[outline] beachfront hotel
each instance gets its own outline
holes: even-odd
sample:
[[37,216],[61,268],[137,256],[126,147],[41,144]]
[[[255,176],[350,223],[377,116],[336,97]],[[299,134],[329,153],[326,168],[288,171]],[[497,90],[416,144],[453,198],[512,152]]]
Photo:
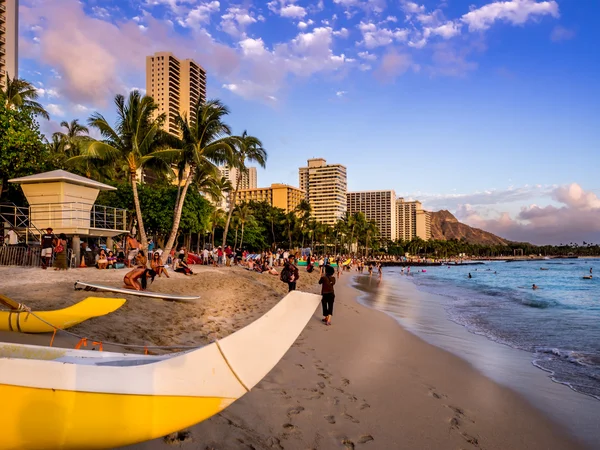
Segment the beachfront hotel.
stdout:
[[12,78],[18,77],[18,0],[0,0],[0,86],[4,86],[7,74]]
[[300,203],[305,197],[305,192],[295,187],[289,185],[276,183],[268,187],[263,188],[243,189],[238,192],[236,198],[236,204],[253,201],[260,202],[268,202],[272,207],[281,208],[287,213],[295,210]]
[[157,114],[166,113],[166,120],[163,129],[174,135],[179,135],[180,131],[176,121],[178,114],[185,114],[191,119],[194,115],[194,107],[197,102],[206,102],[206,72],[201,66],[191,59],[180,60],[169,52],[158,52],[153,55],[146,57],[146,94],[152,97],[158,106]]
[[359,212],[363,213],[367,220],[374,220],[377,224],[382,238],[388,240],[397,240],[397,234],[396,194],[394,190],[383,190],[379,191],[347,192],[347,211],[352,214]]
[[[250,167],[245,171],[241,171],[238,169],[225,165],[217,167],[222,177],[228,179],[234,189],[236,188],[238,176],[241,176],[239,190],[256,189],[257,187],[257,171],[256,167]],[[214,206],[216,206],[224,210],[229,210],[230,197],[228,194],[222,198],[222,200]]]
[[299,177],[300,189],[305,192],[306,198],[312,209],[312,217],[319,222],[330,225],[334,225],[338,220],[342,219],[347,209],[347,178],[346,167],[340,164],[327,165],[325,158],[315,158],[307,160],[307,167],[303,167],[299,169]]
[[396,201],[397,240],[402,240],[409,241],[416,237],[426,240],[431,239],[431,214],[423,209],[421,202],[417,201],[406,202],[403,198],[398,198]]

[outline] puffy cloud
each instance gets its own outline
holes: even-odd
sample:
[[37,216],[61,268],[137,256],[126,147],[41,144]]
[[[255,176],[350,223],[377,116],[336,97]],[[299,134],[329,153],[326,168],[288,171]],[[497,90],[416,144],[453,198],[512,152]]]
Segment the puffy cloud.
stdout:
[[367,60],[373,61],[377,59],[377,56],[368,52],[369,51],[365,51],[363,52],[359,52],[358,54],[359,58]]
[[220,10],[220,2],[215,0],[210,2],[200,4],[190,11],[189,12],[184,20],[179,20],[179,24],[182,26],[193,28],[210,22],[210,16]]
[[347,93],[347,91],[346,91],[341,90],[336,92],[336,96],[340,98],[345,96]]
[[565,28],[557,24],[553,29],[551,33],[550,38],[553,42],[558,42],[573,39],[575,36],[575,31]]
[[222,19],[220,25],[222,30],[226,33],[232,36],[245,36],[245,31],[248,26],[259,21],[247,9],[234,6],[227,9],[226,13],[220,18]]
[[367,1],[359,0],[334,0],[334,3],[341,6],[345,8],[346,10],[345,14],[347,18],[350,18],[355,14],[349,11],[355,9],[363,9],[365,12],[370,13],[380,14],[385,10],[386,6],[386,0],[365,0]]
[[341,28],[340,30],[334,31],[333,30],[333,35],[336,36],[343,38],[347,38],[349,35],[349,30],[345,28]]
[[549,15],[556,18],[559,17],[559,10],[558,3],[554,0],[537,2],[536,0],[511,0],[509,1],[497,1],[472,10],[462,16],[461,20],[468,25],[470,31],[479,31],[488,29],[493,23],[500,20],[509,22],[514,25],[520,25],[525,23],[531,18],[539,16]]
[[460,34],[461,30],[461,25],[454,22],[449,21],[442,25],[432,28],[425,28],[424,34],[426,38],[431,35],[439,35],[445,39],[449,39]]
[[408,36],[408,30],[404,29],[399,29],[391,30],[387,28],[379,28],[377,24],[370,22],[365,22],[361,21],[358,27],[362,34],[363,39],[359,44],[370,49],[381,46],[385,46],[390,44],[395,41],[405,41]]
[[569,185],[554,188],[548,195],[559,204],[543,206],[533,205],[522,207],[513,219],[508,212],[503,212],[494,218],[487,218],[471,205],[467,204],[460,205],[456,211],[457,218],[469,224],[514,241],[525,241],[540,245],[576,242],[600,242],[600,200],[595,193],[583,190],[576,182]]
[[422,13],[425,11],[425,7],[414,2],[409,1],[401,0],[401,6],[405,13],[410,14],[408,15]]
[[305,22],[304,21],[300,21],[297,25],[299,29],[304,30],[309,26],[314,24],[314,21],[310,19]]
[[45,108],[51,116],[59,116],[61,117],[65,115],[65,112],[62,106],[55,104],[50,103],[45,105]]
[[290,4],[285,6],[280,9],[280,15],[283,17],[300,19],[307,15],[306,9],[302,7],[294,4]]

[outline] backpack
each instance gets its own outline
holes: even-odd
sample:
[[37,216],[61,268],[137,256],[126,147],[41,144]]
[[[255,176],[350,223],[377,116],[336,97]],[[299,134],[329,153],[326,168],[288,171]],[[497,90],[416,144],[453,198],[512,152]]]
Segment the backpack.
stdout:
[[286,265],[282,270],[280,274],[280,280],[283,282],[288,283],[290,279],[290,271],[288,267]]

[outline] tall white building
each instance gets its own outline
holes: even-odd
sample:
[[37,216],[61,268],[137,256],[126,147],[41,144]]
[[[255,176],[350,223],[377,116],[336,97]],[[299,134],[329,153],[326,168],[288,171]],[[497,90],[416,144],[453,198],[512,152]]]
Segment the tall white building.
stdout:
[[[235,189],[239,175],[240,179],[240,183],[239,190],[257,189],[257,171],[256,167],[251,167],[247,168],[247,171],[240,171],[239,169],[227,166],[219,166],[219,169],[221,176],[227,178],[231,183],[234,189]],[[220,204],[216,205],[218,207],[224,210],[229,210],[230,196],[228,195],[221,200]]]
[[431,239],[431,214],[423,209],[421,202],[417,201],[405,202],[403,198],[398,198],[396,202],[397,228],[397,240],[402,240],[409,241],[416,237],[426,240]]
[[347,180],[346,167],[339,164],[328,165],[325,159],[321,158],[316,158],[307,160],[307,167],[303,167],[299,169],[299,175],[300,189],[306,192],[306,199],[311,206],[313,218],[319,222],[332,225],[342,218],[347,210]]
[[397,234],[396,194],[394,190],[384,190],[380,191],[347,192],[347,211],[352,214],[358,212],[362,212],[365,216],[367,220],[374,220],[377,224],[382,238],[388,240],[397,240]]
[[7,74],[12,78],[18,77],[18,37],[19,33],[18,20],[18,14],[19,4],[18,0],[0,0],[0,86],[4,86]]

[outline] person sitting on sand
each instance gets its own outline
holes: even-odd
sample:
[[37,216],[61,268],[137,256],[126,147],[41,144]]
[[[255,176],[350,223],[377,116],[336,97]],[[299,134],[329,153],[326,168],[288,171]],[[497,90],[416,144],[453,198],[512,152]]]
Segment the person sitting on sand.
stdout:
[[157,273],[153,270],[142,267],[136,267],[125,275],[124,280],[125,287],[130,289],[134,289],[140,291],[146,290],[147,284],[147,278],[151,278],[152,283]]
[[117,258],[112,251],[109,251],[107,256],[108,266],[106,267],[111,268],[116,268],[115,266],[117,262]]
[[182,273],[188,276],[193,274],[192,270],[189,267],[182,259],[178,259],[176,265],[175,272]]
[[98,257],[97,264],[97,268],[100,269],[106,269],[108,265],[109,264],[107,255],[104,249],[102,249]]
[[162,261],[158,252],[154,252],[152,258],[151,263],[151,267],[157,274],[159,278],[160,278],[163,273],[164,273],[167,278],[170,278],[168,274],[167,270],[162,263]]
[[135,262],[136,266],[146,268],[148,260],[143,250],[139,250],[138,254],[135,257]]
[[333,312],[333,304],[335,299],[334,286],[336,282],[335,271],[332,266],[325,266],[325,274],[320,279],[318,283],[322,285],[321,289],[322,301],[321,299],[323,315],[325,317],[321,320],[327,325],[331,325],[331,319]]

